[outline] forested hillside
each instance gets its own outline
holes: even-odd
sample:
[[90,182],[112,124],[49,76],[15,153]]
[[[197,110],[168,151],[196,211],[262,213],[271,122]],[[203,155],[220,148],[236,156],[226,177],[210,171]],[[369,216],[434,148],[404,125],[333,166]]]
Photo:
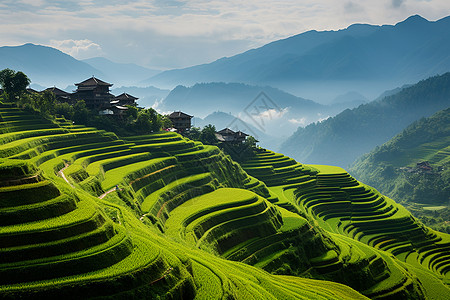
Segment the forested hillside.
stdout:
[[428,117],[438,111],[450,107],[450,72],[440,76],[433,77],[406,88],[395,94],[376,101],[361,105],[357,108],[350,110],[346,110],[339,114],[322,122],[309,125],[304,128],[300,127],[279,149],[283,152],[302,162],[334,165],[346,167],[361,155],[370,151],[375,147],[386,142],[413,122],[423,117]]
[[[449,206],[450,190],[450,107],[433,115],[415,122],[391,140],[358,159],[350,170],[360,180],[374,187],[399,202],[409,204],[417,203],[426,205],[430,207]],[[435,217],[438,217],[439,212],[435,212]]]

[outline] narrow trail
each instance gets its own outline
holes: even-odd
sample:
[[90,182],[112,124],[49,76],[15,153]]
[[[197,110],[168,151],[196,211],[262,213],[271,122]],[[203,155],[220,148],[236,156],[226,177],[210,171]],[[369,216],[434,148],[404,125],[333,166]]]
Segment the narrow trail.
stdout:
[[128,184],[131,185],[136,182],[153,175],[161,172],[168,169],[176,167],[174,166],[176,165],[172,165],[168,166],[153,172],[141,177],[129,182]]
[[100,199],[102,199],[107,195],[115,191],[121,191],[124,189],[118,189],[115,187],[107,191],[103,194],[98,197]]
[[69,182],[64,173],[63,173],[65,169],[67,169],[70,165],[66,163],[64,163],[65,165],[58,173],[58,175],[64,179],[73,189],[75,187]]

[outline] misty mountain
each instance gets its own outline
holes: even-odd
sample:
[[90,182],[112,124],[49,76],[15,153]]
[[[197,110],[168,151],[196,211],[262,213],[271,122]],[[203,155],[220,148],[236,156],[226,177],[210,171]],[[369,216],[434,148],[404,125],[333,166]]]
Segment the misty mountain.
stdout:
[[339,95],[333,99],[332,103],[334,104],[349,103],[353,103],[358,104],[354,106],[368,102],[368,100],[366,97],[359,93],[355,91],[351,91],[344,94],[340,95]]
[[191,87],[179,86],[172,90],[166,98],[161,104],[161,108],[167,110],[188,110],[194,107],[198,115],[206,115],[216,111],[230,112],[234,114],[243,113],[246,107],[254,102],[259,94],[263,91],[270,98],[272,106],[277,106],[281,109],[287,107],[300,107],[307,112],[318,111],[324,106],[311,100],[301,98],[269,86],[256,86],[239,83],[199,83]]
[[268,135],[287,138],[300,126],[304,126],[308,124],[334,115],[349,107],[354,107],[355,103],[338,103],[334,105],[324,105],[299,97],[269,86],[258,86],[239,83],[201,83],[190,87],[178,86],[160,103],[156,107],[159,111],[168,112],[180,110],[192,115],[202,118],[216,111],[220,111],[234,115],[251,124]]
[[122,86],[124,87],[114,88],[114,85],[110,92],[115,95],[119,95],[123,93],[127,93],[131,95],[139,98],[137,101],[139,107],[143,107],[145,108],[152,107],[156,103],[163,99],[169,94],[170,90],[165,90],[150,86],[148,87]]
[[105,76],[103,79],[112,83],[115,83],[116,86],[134,85],[139,82],[144,78],[147,78],[155,75],[161,72],[158,70],[150,69],[130,63],[125,64],[113,62],[105,58],[101,57],[97,57],[93,58],[82,60],[82,61],[101,71]]
[[337,115],[322,122],[315,123],[299,129],[282,145],[280,151],[303,163],[328,164],[346,167],[361,155],[386,142],[414,121],[431,115],[437,111],[450,107],[450,72],[440,76],[433,77],[406,88],[395,94],[376,101],[361,105],[354,109],[348,109]]
[[165,71],[144,82],[158,86],[172,87],[179,84],[192,85],[198,82],[245,82],[243,83],[270,85],[311,98],[318,99],[326,96],[331,100],[337,95],[353,90],[366,95],[370,93],[372,97],[384,90],[426,78],[450,70],[450,16],[434,22],[415,15],[395,25],[376,26],[361,24],[354,24],[345,29],[336,31],[310,31],[281,40],[276,41],[259,48],[250,50],[241,54],[217,60],[208,64],[199,65],[183,69]]
[[64,87],[71,84],[79,82],[94,75],[101,78],[105,76],[101,71],[84,62],[77,60],[71,56],[51,47],[31,44],[26,44],[19,46],[10,46],[0,47],[0,69],[9,68],[15,70],[24,72],[30,78],[32,82],[46,87],[55,86]]

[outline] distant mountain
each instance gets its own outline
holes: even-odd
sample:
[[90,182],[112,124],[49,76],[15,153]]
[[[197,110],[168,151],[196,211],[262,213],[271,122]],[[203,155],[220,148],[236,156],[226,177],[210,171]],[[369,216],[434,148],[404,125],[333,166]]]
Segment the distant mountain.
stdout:
[[268,135],[286,138],[292,134],[300,125],[305,126],[310,123],[336,114],[349,107],[354,107],[354,103],[337,104],[330,106],[322,105],[310,100],[298,97],[278,89],[267,86],[258,86],[239,83],[201,83],[191,87],[177,86],[157,107],[159,111],[166,112],[180,110],[195,116],[202,118],[216,111],[226,112],[238,117]]
[[450,107],[450,72],[440,76],[436,76],[420,82],[410,87],[405,88],[396,94],[360,106],[352,110],[348,109],[337,115],[322,122],[312,124],[297,130],[281,147],[280,151],[294,158],[303,163],[328,164],[346,167],[358,157],[374,148],[375,146],[383,144],[410,124],[423,117],[427,117],[438,111]]
[[351,103],[362,104],[366,102],[368,102],[368,100],[366,97],[359,93],[355,91],[351,91],[344,94],[340,95],[339,95],[332,100],[334,101],[330,102],[334,104]]
[[111,93],[115,95],[119,95],[124,92],[139,98],[137,101],[139,107],[144,107],[146,108],[154,106],[156,102],[157,103],[161,101],[169,94],[170,90],[165,90],[150,86],[148,87],[122,86],[124,87],[114,88],[111,89]]
[[128,64],[118,63],[113,62],[105,58],[101,57],[97,57],[93,58],[82,60],[82,61],[87,63],[93,67],[101,71],[105,75],[104,79],[113,83],[115,83],[115,86],[121,86],[134,85],[139,82],[146,78],[153,76],[161,72],[158,70],[150,69],[133,64],[129,63]]
[[30,78],[32,82],[46,87],[55,86],[63,87],[83,80],[94,75],[98,77],[103,78],[105,74],[88,64],[78,60],[56,49],[45,46],[30,44],[24,44],[26,45],[9,47],[11,46],[0,47],[0,69],[8,68],[23,71]]
[[327,96],[331,99],[337,95],[353,90],[364,94],[371,93],[372,97],[386,89],[423,79],[450,70],[450,16],[432,23],[417,15],[395,25],[376,26],[361,24],[355,24],[345,29],[336,31],[310,31],[265,45],[228,58],[223,58],[208,64],[199,65],[183,69],[165,71],[145,81],[145,83],[159,86],[172,87],[178,85],[192,85],[199,82],[240,82],[275,86],[287,91],[316,99]]
[[[450,205],[450,107],[445,110],[440,111],[432,116],[415,122],[386,143],[361,157],[350,169],[353,176],[364,182],[376,188],[381,192],[400,202],[410,202],[426,203],[432,205]],[[416,163],[429,162],[421,166]]]

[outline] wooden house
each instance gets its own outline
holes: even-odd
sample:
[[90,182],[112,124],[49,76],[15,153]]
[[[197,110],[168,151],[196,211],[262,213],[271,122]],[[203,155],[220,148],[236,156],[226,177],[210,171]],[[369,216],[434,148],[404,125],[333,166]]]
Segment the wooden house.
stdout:
[[243,143],[248,135],[241,131],[234,132],[234,131],[228,128],[225,128],[221,130],[217,132],[216,131],[216,136],[219,142],[230,143],[235,143],[235,144],[239,143]]
[[94,77],[92,77],[80,83],[76,83],[77,89],[73,95],[74,99],[79,100],[84,100],[87,108],[92,109],[97,109],[102,110],[111,107],[110,102],[116,97],[110,93],[110,88],[112,84],[103,81]]
[[174,128],[180,133],[182,133],[188,130],[190,130],[191,126],[191,119],[194,117],[180,111],[177,112],[174,112],[169,115],[168,116],[172,123]]
[[126,93],[122,93],[114,98],[111,102],[111,105],[116,105],[123,106],[127,105],[134,106],[136,107],[137,105],[136,100],[140,99]]
[[48,88],[41,92],[49,91],[51,92],[55,95],[55,99],[60,102],[66,102],[72,104],[72,94],[60,89],[56,87],[50,87],[52,88]]

